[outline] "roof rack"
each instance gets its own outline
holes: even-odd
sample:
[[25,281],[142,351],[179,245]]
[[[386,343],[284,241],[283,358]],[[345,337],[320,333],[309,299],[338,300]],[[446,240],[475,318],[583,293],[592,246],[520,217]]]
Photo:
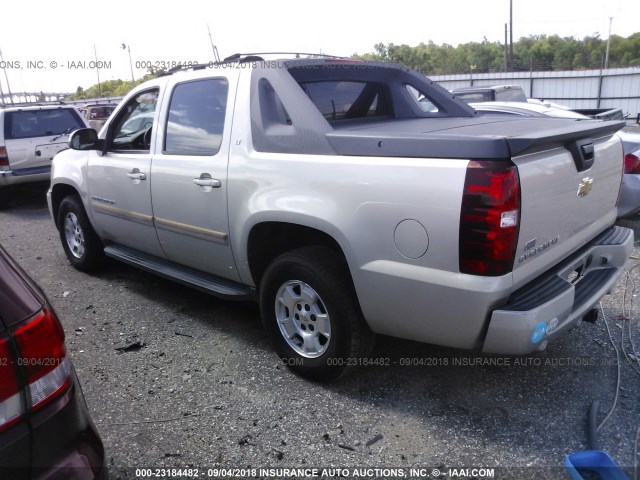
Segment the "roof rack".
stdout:
[[257,57],[258,61],[263,59],[260,57],[263,55],[295,55],[297,59],[303,56],[329,58],[342,59],[347,58],[342,56],[338,56],[320,53],[292,52],[257,52],[253,53],[236,53],[227,57],[223,59],[220,63],[227,63],[239,61],[239,62],[246,61],[251,61],[255,59],[249,59],[249,57]]
[[258,52],[256,53],[235,53],[221,60],[203,64],[188,64],[178,65],[167,70],[162,71],[156,76],[159,77],[167,76],[179,71],[190,70],[201,70],[212,66],[221,65],[232,63],[242,63],[263,61],[262,55],[295,55],[298,59],[302,56],[340,59],[349,58],[342,56],[338,56],[320,53],[290,52]]
[[46,101],[44,102],[29,102],[7,103],[0,103],[0,108],[9,107],[15,107],[36,106],[40,106],[63,105],[67,105],[67,103],[63,101]]
[[161,77],[171,75],[176,72],[186,70],[201,70],[207,68],[211,65],[218,63],[216,62],[212,63],[202,64],[186,64],[178,65],[167,70],[164,70],[158,73],[157,77]]

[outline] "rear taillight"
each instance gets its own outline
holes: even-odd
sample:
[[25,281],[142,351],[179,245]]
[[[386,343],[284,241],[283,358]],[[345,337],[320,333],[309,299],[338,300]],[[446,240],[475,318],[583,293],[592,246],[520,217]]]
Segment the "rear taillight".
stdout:
[[22,405],[19,384],[13,358],[11,354],[9,343],[7,339],[0,339],[0,431],[4,430],[14,424],[19,418],[22,413]]
[[66,356],[64,341],[64,332],[58,320],[51,311],[45,309],[37,316],[18,327],[14,333],[19,352],[18,365],[22,367],[29,385],[32,408],[36,409],[46,404],[67,388],[70,382],[71,366]]
[[487,161],[470,161],[467,168],[461,210],[459,237],[459,265],[461,273],[489,276],[497,276],[505,274],[512,270],[518,237],[520,210],[520,192],[517,168],[511,162]]
[[5,166],[9,166],[9,160],[7,151],[5,147],[0,147],[0,167]]
[[31,400],[30,405],[34,411],[57,397],[69,387],[71,379],[71,364],[66,355],[63,329],[53,312],[45,308],[35,316],[19,325],[12,332],[16,350],[15,355],[9,338],[0,338],[0,432],[18,421],[24,412],[22,394],[24,380],[28,386]]
[[640,152],[634,153],[627,153],[624,157],[624,174],[636,174],[640,173],[640,157],[635,154]]

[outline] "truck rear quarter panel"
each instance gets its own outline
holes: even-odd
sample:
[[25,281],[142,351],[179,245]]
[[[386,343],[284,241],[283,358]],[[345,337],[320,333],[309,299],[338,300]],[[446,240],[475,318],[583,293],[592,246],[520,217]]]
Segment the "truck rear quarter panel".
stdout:
[[[487,305],[504,299],[512,285],[511,275],[492,279],[458,274],[458,236],[461,198],[468,160],[458,159],[341,156],[335,155],[311,155],[259,152],[253,149],[248,98],[238,94],[232,132],[228,178],[230,238],[242,282],[253,285],[247,253],[248,238],[253,227],[262,222],[286,222],[318,229],[334,238],[345,254],[365,318],[375,332],[412,339],[462,347],[478,347],[486,319]],[[248,88],[249,74],[240,79],[239,91]]]

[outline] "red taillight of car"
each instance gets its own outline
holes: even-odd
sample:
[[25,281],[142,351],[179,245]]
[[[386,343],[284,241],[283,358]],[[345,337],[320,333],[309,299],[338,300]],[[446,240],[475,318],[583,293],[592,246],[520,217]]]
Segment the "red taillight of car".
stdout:
[[0,339],[0,431],[7,429],[18,421],[23,411],[17,374],[8,339]]
[[19,350],[17,362],[24,372],[29,385],[32,409],[38,409],[62,393],[70,385],[71,365],[67,357],[64,343],[65,335],[60,323],[51,310],[43,309],[38,315],[18,327],[14,332],[15,339]]
[[0,167],[5,166],[9,166],[9,160],[7,151],[5,147],[0,147]]
[[624,174],[636,174],[640,173],[640,157],[634,153],[627,153],[624,157]]
[[511,162],[489,161],[470,161],[467,168],[461,210],[459,237],[459,264],[460,272],[474,275],[495,276],[503,275],[512,271],[518,237],[520,213],[520,188],[517,168]]

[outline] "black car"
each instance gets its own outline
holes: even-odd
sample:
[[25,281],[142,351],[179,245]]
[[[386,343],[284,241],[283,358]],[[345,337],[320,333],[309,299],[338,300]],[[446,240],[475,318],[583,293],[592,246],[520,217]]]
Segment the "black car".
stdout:
[[89,416],[84,398],[70,358],[66,353],[64,331],[55,313],[42,291],[0,246],[0,479],[12,479],[72,480],[107,479],[108,473],[104,465],[104,451],[102,442]]

